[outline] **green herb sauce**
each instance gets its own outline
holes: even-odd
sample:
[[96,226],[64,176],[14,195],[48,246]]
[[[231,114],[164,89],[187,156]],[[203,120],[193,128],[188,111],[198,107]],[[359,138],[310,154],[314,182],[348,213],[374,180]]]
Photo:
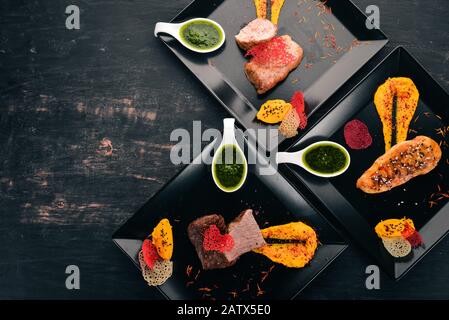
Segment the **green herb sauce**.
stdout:
[[214,25],[207,21],[197,20],[189,23],[183,26],[180,31],[180,34],[183,40],[189,45],[195,48],[200,49],[209,49],[214,47],[218,45],[221,41],[223,36],[220,30]]
[[319,173],[326,174],[330,174],[335,173],[341,170],[347,165],[348,159],[346,155],[342,149],[336,146],[328,144],[323,144],[312,148],[306,152],[303,156],[303,161],[310,169]]
[[230,145],[225,145],[218,151],[219,153],[213,165],[214,174],[217,182],[220,186],[222,188],[226,190],[232,190],[239,186],[244,178],[246,174],[246,163],[244,157],[235,145],[229,144]]

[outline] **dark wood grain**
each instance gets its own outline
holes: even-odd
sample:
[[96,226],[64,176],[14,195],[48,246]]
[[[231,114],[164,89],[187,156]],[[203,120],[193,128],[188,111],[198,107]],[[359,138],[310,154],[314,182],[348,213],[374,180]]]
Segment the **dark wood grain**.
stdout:
[[[84,298],[141,299],[160,297],[156,290],[146,287],[137,270],[111,242],[112,232],[166,182],[182,168],[169,162],[171,131],[176,128],[191,129],[193,120],[202,120],[203,127],[219,127],[226,112],[152,34],[155,22],[169,20],[187,4],[189,0],[170,1],[126,0],[78,1],[5,0],[0,3],[0,265],[0,298]],[[300,295],[302,299],[409,298],[449,298],[449,239],[445,238],[409,275],[396,284],[382,273],[381,290],[371,291],[365,289],[365,267],[373,262],[362,252],[352,246]],[[355,0],[362,10],[369,4],[378,4],[381,11],[381,28],[390,38],[389,49],[402,44],[416,56],[445,89],[449,91],[449,3],[445,0]],[[65,7],[71,3],[79,5],[81,12],[81,30],[65,30]],[[81,290],[65,289],[65,267],[70,264],[79,265],[81,272]]]

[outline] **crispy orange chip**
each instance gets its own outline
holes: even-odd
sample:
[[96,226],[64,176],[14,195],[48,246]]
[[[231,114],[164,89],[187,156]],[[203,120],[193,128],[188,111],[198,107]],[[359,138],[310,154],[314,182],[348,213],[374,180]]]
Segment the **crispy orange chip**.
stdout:
[[376,234],[381,238],[390,238],[403,237],[403,233],[407,226],[411,228],[415,229],[412,219],[402,218],[404,219],[388,219],[380,222],[376,225],[375,230]]
[[173,250],[173,239],[172,228],[168,219],[164,218],[158,224],[154,229],[151,235],[153,243],[155,246],[160,257],[165,260],[170,260],[172,256]]
[[279,99],[269,100],[264,103],[261,107],[259,111],[256,116],[258,120],[268,124],[275,124],[281,122],[289,111],[292,109],[292,105],[283,100]]

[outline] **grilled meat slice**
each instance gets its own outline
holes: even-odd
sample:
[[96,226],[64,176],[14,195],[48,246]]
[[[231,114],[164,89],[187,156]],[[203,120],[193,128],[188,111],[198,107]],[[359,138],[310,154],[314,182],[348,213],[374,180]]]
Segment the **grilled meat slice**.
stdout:
[[270,40],[276,36],[277,30],[277,26],[270,21],[266,19],[261,18],[257,18],[240,30],[239,34],[235,36],[235,40],[240,48],[246,51],[259,44]]
[[396,145],[376,160],[372,166],[358,179],[356,186],[366,193],[382,193],[407,182],[417,176],[427,174],[436,167],[442,155],[441,149],[437,142],[425,136],[418,136],[412,140],[402,142]]
[[208,251],[204,250],[203,246],[204,234],[206,230],[212,225],[216,225],[222,234],[226,233],[226,226],[224,218],[220,215],[213,214],[205,216],[199,218],[190,223],[188,227],[188,236],[195,248],[204,270],[217,269],[225,268],[233,265],[237,261],[235,260],[230,261],[226,258],[224,254],[218,251]]
[[283,36],[274,38],[268,42],[260,45],[251,50],[256,52],[261,46],[265,46],[259,52],[259,58],[257,55],[257,51],[255,57],[251,51],[247,53],[253,56],[250,61],[246,63],[244,67],[245,73],[250,82],[255,86],[258,94],[262,94],[273,88],[280,82],[284,80],[292,70],[293,70],[301,63],[303,56],[303,50],[300,45],[293,41],[290,36],[284,34]]
[[234,241],[234,247],[229,251],[224,253],[228,261],[233,261],[241,255],[254,249],[265,245],[266,244],[262,236],[261,231],[254,217],[251,209],[247,209],[241,213],[238,217],[231,222],[228,227],[228,232],[232,237]]

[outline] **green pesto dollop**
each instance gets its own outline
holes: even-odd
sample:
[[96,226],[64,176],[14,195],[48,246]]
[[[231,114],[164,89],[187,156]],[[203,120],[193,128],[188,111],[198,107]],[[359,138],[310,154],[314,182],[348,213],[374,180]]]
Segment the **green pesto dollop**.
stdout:
[[204,20],[196,20],[184,25],[181,29],[180,33],[182,38],[186,43],[195,48],[200,49],[209,49],[217,46],[222,39],[221,29],[220,31],[214,24]]
[[312,170],[319,173],[326,174],[330,174],[335,173],[341,170],[347,165],[348,159],[346,155],[342,149],[334,145],[328,144],[324,144],[322,145],[318,145],[306,151],[303,157],[303,162]]
[[241,183],[245,176],[247,170],[245,161],[244,157],[235,145],[229,144],[231,145],[225,145],[218,151],[219,153],[213,165],[214,174],[217,182],[221,188],[230,191],[238,187]]

